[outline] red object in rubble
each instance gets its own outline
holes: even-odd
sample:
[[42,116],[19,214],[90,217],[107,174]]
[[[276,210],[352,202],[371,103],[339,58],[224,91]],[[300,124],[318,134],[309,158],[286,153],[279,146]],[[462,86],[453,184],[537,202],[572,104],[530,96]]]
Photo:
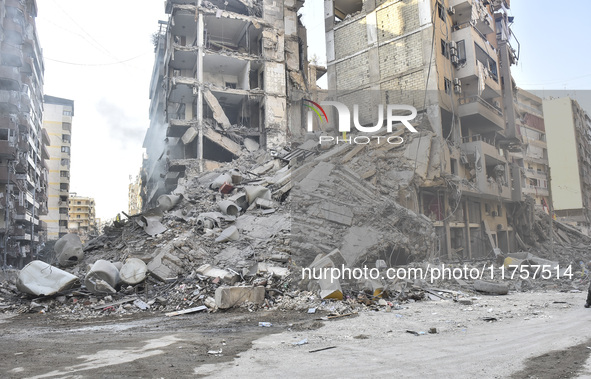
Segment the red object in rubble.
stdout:
[[234,188],[231,184],[227,183],[225,183],[219,188],[219,192],[223,194],[229,194]]

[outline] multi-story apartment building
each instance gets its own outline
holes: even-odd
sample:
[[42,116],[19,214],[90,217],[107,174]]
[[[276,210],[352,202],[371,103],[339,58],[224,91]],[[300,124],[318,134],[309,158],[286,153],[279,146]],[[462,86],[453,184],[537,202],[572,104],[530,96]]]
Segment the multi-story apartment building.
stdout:
[[273,149],[286,144],[289,131],[301,132],[302,104],[293,105],[293,100],[299,100],[305,96],[308,81],[304,74],[308,72],[305,29],[299,20],[297,13],[304,3],[300,0],[255,0],[251,1],[233,0],[167,0],[164,7],[169,17],[168,22],[160,21],[160,31],[155,34],[155,62],[150,88],[150,125],[144,140],[145,151],[142,178],[144,206],[153,205],[158,196],[173,190],[184,173],[187,160],[197,160],[201,171],[217,167],[219,162],[229,162],[242,152],[244,140],[251,149],[259,147]]
[[376,125],[379,104],[402,104],[415,106],[419,113],[418,136],[412,136],[406,148],[405,158],[411,163],[414,186],[408,186],[405,199],[398,199],[401,204],[432,219],[437,231],[441,256],[450,259],[459,256],[464,259],[490,256],[496,247],[505,252],[516,250],[515,227],[507,217],[522,201],[520,168],[510,161],[508,151],[520,151],[514,96],[515,85],[509,68],[518,60],[518,52],[510,45],[512,17],[508,16],[510,0],[325,0],[325,12],[328,87],[342,103],[359,105],[359,120],[362,125]]
[[523,194],[531,197],[534,199],[536,207],[549,213],[551,203],[549,186],[550,184],[546,135],[543,112],[542,99],[530,92],[518,88],[514,99],[516,108],[516,121],[518,129],[522,142],[522,147],[521,151],[509,153],[513,160],[521,169],[522,173],[522,180],[521,185]]
[[72,118],[74,114],[74,101],[57,97],[44,95],[43,129],[49,134],[50,143],[48,150],[50,156],[48,166],[49,174],[48,179],[49,183],[48,192],[48,214],[41,219],[47,223],[47,240],[56,240],[68,233],[68,204],[70,185],[70,167]]
[[95,208],[95,203],[94,198],[79,196],[75,193],[71,193],[69,201],[69,232],[78,234],[83,244],[84,243],[98,235],[98,228],[95,216],[96,213]]
[[42,246],[44,239],[45,222],[39,220],[39,216],[47,214],[47,170],[45,161],[49,156],[46,146],[49,142],[48,134],[42,130],[43,90],[43,78],[44,68],[42,54],[39,44],[35,21],[37,13],[37,5],[35,0],[0,0],[0,247],[3,265],[21,266],[35,257]]
[[589,234],[591,219],[591,118],[581,107],[577,101],[570,98],[569,97],[543,100],[544,119],[546,128],[548,156],[549,163],[551,170],[551,186],[554,214],[562,221],[578,226],[583,232]]
[[142,209],[141,186],[142,188],[141,181],[141,176],[136,174],[135,180],[130,174],[130,182],[128,190],[128,214],[133,215],[141,213]]

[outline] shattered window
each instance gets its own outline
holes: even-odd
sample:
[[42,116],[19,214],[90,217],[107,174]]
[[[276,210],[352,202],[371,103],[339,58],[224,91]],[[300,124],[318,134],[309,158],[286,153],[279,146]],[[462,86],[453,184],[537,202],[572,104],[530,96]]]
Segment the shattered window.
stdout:
[[438,14],[439,18],[445,22],[445,9],[442,4],[438,2],[437,4],[438,10]]
[[444,85],[445,93],[450,94],[451,94],[451,90],[452,86],[451,85],[451,81],[449,79],[445,78],[444,79]]

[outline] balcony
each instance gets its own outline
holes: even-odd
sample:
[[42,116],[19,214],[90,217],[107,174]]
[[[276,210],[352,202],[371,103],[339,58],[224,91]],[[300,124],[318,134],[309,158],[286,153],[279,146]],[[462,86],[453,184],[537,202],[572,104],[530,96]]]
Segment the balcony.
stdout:
[[[168,95],[170,102],[179,103],[192,103],[195,97],[194,90],[196,88],[197,84],[196,80],[189,77],[185,77],[177,76],[170,79],[169,86],[170,90]],[[184,113],[182,116],[184,117]]]
[[62,183],[68,184],[70,183],[70,179],[69,176],[60,176],[60,178],[59,182]]
[[486,35],[494,32],[494,25],[493,18],[488,9],[484,6],[480,0],[450,0],[449,5],[455,10],[455,14],[452,17],[452,21],[454,25],[472,24],[478,31],[484,35]]
[[172,12],[173,6],[177,4],[182,5],[196,5],[197,1],[198,0],[167,0],[165,3],[165,9],[167,14],[169,14]]
[[16,156],[17,149],[14,142],[4,140],[0,140],[0,157],[5,158],[15,158]]
[[5,66],[0,66],[0,88],[8,90],[18,91],[21,87],[21,73],[17,67]]
[[[512,198],[511,186],[512,178],[512,174],[504,157],[500,155],[497,149],[493,146],[484,141],[479,139],[479,136],[463,137],[461,148],[462,152],[467,156],[469,161],[475,165],[476,169],[476,173],[474,178],[476,187],[479,194],[484,195],[489,198],[498,198],[499,196],[508,200]],[[475,191],[472,189],[466,188],[467,191]]]
[[3,88],[0,92],[0,112],[7,113],[17,113],[21,111],[21,92],[16,90],[5,90]]
[[[14,173],[10,172],[7,166],[0,166],[0,184],[5,184],[9,182],[10,181],[11,183],[15,183],[17,179],[17,177]],[[0,152],[4,151],[3,150],[1,146],[0,148]]]
[[197,60],[197,48],[189,46],[184,46],[174,43],[171,52],[169,66],[174,69],[181,70],[190,70],[194,68],[196,64]]
[[463,97],[459,99],[458,115],[460,116],[462,124],[468,127],[476,133],[483,133],[497,131],[501,131],[505,129],[505,123],[501,109],[497,106],[493,105],[477,95],[470,97]]
[[23,64],[23,55],[22,51],[20,47],[9,43],[7,41],[3,41],[0,47],[0,50],[2,54],[2,60],[3,64],[10,66],[17,67],[21,67]]
[[181,138],[185,133],[191,126],[196,126],[197,124],[196,120],[184,120],[170,119],[167,130],[167,137],[172,137]]
[[478,95],[487,99],[501,96],[501,88],[498,71],[497,54],[493,47],[489,45],[487,41],[472,28],[464,28],[453,32],[452,37],[457,47],[457,54],[460,64],[456,66],[456,77],[462,81],[462,91],[470,96]]
[[63,220],[68,221],[69,219],[69,215],[67,214],[59,214],[59,220]]
[[23,27],[21,23],[19,23],[17,19],[6,16],[4,19],[4,24],[5,40],[12,44],[17,45],[21,45],[23,42]]
[[525,194],[536,196],[549,196],[549,192],[548,188],[541,187],[524,184],[522,184],[522,192]]

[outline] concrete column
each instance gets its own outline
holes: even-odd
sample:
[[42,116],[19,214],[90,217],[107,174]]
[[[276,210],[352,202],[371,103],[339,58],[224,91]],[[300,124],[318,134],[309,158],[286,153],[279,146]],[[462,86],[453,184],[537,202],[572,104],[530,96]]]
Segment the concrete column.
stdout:
[[469,224],[470,224],[468,199],[466,199],[465,198],[463,207],[464,209],[464,213],[465,233],[466,245],[468,253],[468,259],[472,259],[471,240],[470,229]]
[[[204,43],[204,21],[202,12],[198,9],[197,30],[197,45],[198,49],[197,64],[197,68],[196,72],[198,88],[197,101],[197,119],[199,135],[198,136],[197,157],[199,161],[199,171],[204,172],[203,145],[203,87],[203,65]],[[202,0],[198,0],[198,7],[202,5]]]
[[448,204],[449,196],[447,192],[444,192],[444,199],[443,203],[444,213],[444,227],[446,243],[446,247],[448,259],[451,261],[452,257],[451,236],[450,226],[448,218],[450,211]]

